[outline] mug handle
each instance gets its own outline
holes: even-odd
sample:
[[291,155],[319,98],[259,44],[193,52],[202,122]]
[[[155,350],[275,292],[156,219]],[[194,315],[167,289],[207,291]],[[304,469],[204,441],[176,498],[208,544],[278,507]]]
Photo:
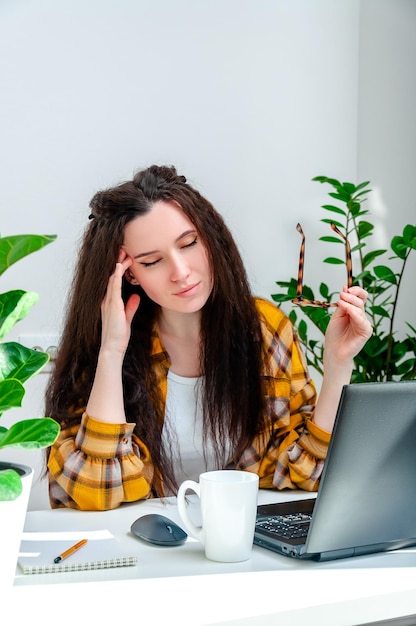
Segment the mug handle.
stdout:
[[191,520],[188,513],[185,496],[187,489],[194,491],[200,499],[200,485],[192,480],[185,480],[180,486],[177,495],[177,505],[179,514],[187,532],[196,539],[203,542],[203,531],[202,527],[197,527]]

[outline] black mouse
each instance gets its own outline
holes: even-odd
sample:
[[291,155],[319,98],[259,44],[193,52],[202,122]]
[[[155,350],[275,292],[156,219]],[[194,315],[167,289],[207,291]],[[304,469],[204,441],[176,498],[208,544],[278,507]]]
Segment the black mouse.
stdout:
[[138,518],[132,525],[130,529],[132,533],[141,539],[160,546],[177,546],[183,544],[188,537],[187,533],[174,522],[160,514],[148,514]]

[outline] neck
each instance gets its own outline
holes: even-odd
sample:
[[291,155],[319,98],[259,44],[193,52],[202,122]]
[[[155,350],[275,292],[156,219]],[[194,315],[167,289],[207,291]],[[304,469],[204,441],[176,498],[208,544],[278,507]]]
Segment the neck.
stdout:
[[190,377],[201,376],[200,355],[200,314],[180,314],[170,311],[162,311],[159,320],[159,330],[163,345],[169,355],[171,363],[171,371],[179,375]]
[[199,340],[201,316],[200,312],[186,314],[173,311],[162,310],[159,319],[159,328],[162,335],[166,335],[176,337],[179,339],[188,339]]

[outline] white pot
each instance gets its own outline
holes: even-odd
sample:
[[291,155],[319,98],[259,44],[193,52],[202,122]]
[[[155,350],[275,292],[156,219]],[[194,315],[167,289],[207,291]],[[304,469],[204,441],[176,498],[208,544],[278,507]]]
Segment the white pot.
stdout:
[[21,494],[16,500],[10,501],[0,502],[0,588],[9,587],[13,585],[15,574],[17,561],[27,508],[33,477],[33,470],[28,466],[7,462],[0,462],[0,470],[8,468],[15,469],[21,476],[23,489]]

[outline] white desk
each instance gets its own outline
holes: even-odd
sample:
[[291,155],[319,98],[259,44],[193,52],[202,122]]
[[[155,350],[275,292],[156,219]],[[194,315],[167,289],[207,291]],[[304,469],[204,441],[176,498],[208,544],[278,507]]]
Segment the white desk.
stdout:
[[[149,545],[135,538],[130,532],[131,523],[139,516],[153,512],[159,512],[180,523],[174,498],[164,502],[157,500],[143,501],[106,512],[82,512],[65,509],[27,512],[26,531],[89,530],[107,528],[139,559],[136,566],[84,572],[37,575],[24,575],[17,570],[15,584],[11,591],[19,616],[34,620],[39,606],[39,617],[45,616],[45,609],[59,614],[60,625],[73,623],[75,610],[79,612],[82,605],[82,623],[113,624],[126,618],[134,624],[145,619],[156,625],[203,626],[225,624],[247,626],[277,624],[319,624],[343,625],[362,624],[416,613],[416,548],[381,554],[322,563],[293,560],[254,546],[251,560],[233,564],[211,562],[205,558],[202,545],[190,539],[182,546],[165,548]],[[259,503],[307,497],[304,492],[283,493],[260,491]],[[195,499],[190,507],[197,520],[198,510]]]

